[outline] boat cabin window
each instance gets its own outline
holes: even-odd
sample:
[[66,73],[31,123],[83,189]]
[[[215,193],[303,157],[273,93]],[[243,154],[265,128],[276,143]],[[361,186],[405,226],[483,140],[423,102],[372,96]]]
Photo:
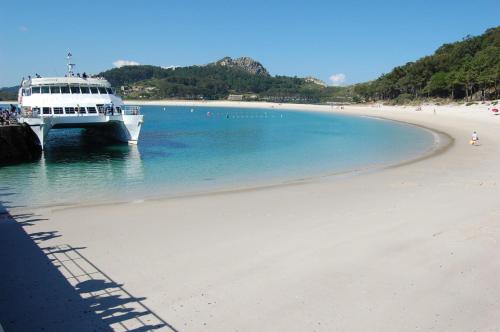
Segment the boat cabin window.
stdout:
[[43,114],[51,114],[51,108],[49,107],[43,107],[42,110],[43,110]]
[[90,92],[90,91],[89,87],[83,86],[80,87],[82,94],[89,94]]
[[102,87],[98,87],[99,93],[102,94],[106,94],[106,88]]
[[92,94],[98,94],[98,90],[97,87],[90,87],[90,90]]
[[70,93],[69,86],[61,86],[61,93],[65,94],[69,94]]
[[94,107],[88,107],[87,110],[89,114],[93,114],[92,113],[94,114],[97,113],[96,108]]
[[49,94],[50,92],[50,87],[48,86],[42,86],[41,88],[41,92],[44,94]]
[[109,94],[113,94],[113,92],[111,88],[106,88],[107,93]]
[[63,114],[63,108],[61,107],[54,107],[53,109],[53,113],[56,114]]
[[115,107],[117,113],[121,114],[121,107],[117,106],[118,107]]
[[61,93],[61,88],[58,86],[51,86],[51,94],[57,94]]
[[65,114],[75,114],[75,110],[74,107],[65,107]]
[[32,87],[32,93],[35,94],[39,94],[40,92],[40,87]]
[[76,86],[70,86],[71,93],[74,94],[80,94],[80,87]]
[[33,115],[39,115],[40,113],[40,109],[39,107],[35,107],[32,109]]
[[77,106],[76,111],[81,114],[86,114],[86,112],[85,107],[78,107]]

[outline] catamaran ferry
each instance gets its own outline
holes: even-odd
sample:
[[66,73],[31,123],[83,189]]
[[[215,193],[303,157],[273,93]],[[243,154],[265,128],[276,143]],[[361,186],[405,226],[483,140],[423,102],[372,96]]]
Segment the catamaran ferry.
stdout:
[[109,82],[103,78],[97,77],[89,77],[85,74],[81,75],[74,75],[75,64],[71,63],[71,54],[68,54],[68,73],[63,77],[41,77],[37,75],[33,78],[23,79],[18,96],[18,100],[21,112],[18,122],[28,124],[37,136],[43,149],[49,130],[63,128],[91,128],[102,132],[119,141],[137,144],[143,119],[138,106],[124,106],[122,99],[116,95]]

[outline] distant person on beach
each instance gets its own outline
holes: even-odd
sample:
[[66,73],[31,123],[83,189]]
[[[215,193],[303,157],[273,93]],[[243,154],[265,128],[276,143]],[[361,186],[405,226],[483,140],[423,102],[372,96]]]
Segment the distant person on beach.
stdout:
[[479,139],[478,135],[476,131],[475,130],[472,134],[471,139],[471,145],[477,145],[479,143]]

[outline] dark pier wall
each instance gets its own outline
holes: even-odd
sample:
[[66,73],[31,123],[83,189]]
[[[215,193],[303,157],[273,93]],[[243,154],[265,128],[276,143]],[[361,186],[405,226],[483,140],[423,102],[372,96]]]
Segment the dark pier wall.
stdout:
[[0,126],[0,166],[32,161],[38,159],[41,154],[41,148],[38,143],[38,139],[35,133],[30,128],[27,124],[20,125]]

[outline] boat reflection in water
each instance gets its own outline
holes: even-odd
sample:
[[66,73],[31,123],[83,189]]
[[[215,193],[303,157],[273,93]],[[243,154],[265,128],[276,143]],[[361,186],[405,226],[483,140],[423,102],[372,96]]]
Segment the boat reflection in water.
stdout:
[[[97,203],[104,200],[124,199],[125,200],[134,199],[134,194],[144,179],[144,169],[138,145],[119,144],[110,141],[105,137],[100,137],[83,129],[66,129],[52,132],[46,143],[46,147],[41,157],[37,162],[11,167],[4,168],[0,174],[0,179],[2,183],[12,188],[23,188],[16,196],[16,202],[31,205],[48,205],[59,205],[84,203]],[[21,172],[29,176],[20,176]]]

